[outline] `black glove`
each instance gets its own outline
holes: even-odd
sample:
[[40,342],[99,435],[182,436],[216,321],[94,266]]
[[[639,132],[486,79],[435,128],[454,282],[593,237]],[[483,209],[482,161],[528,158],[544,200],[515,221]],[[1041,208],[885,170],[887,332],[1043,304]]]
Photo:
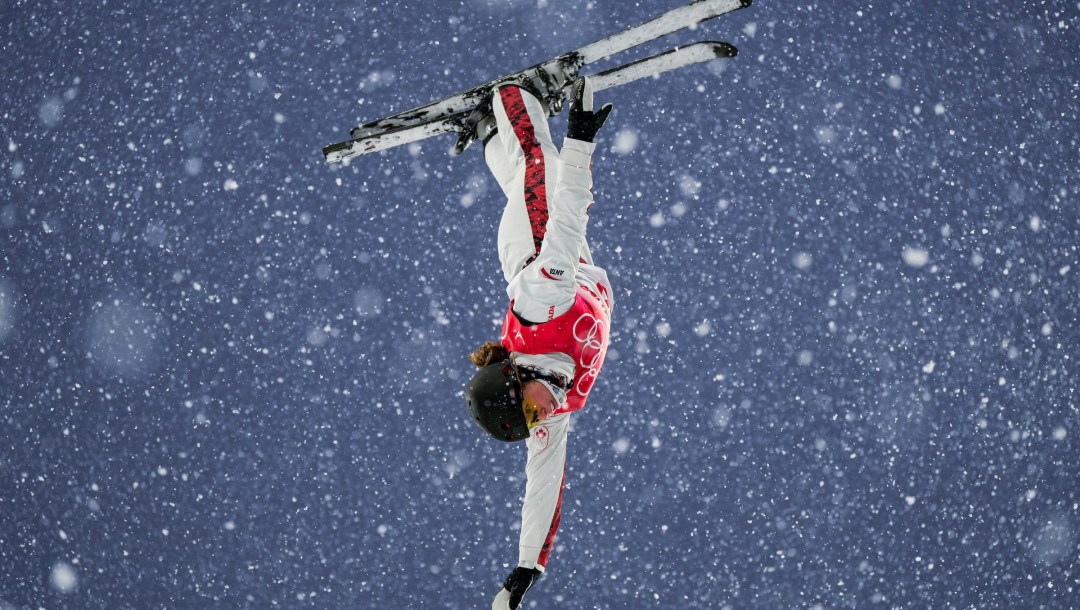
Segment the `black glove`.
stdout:
[[[540,577],[542,573],[536,569],[517,567],[512,571],[503,584],[503,588],[496,597],[492,607],[497,608],[507,607],[511,610],[517,610],[525,594],[529,589]],[[508,606],[503,606],[504,602]]]
[[611,103],[604,105],[599,111],[593,112],[593,98],[591,85],[586,77],[579,77],[571,89],[571,103],[569,112],[568,131],[567,136],[572,139],[588,142],[593,142],[596,134],[605,122],[613,107]]

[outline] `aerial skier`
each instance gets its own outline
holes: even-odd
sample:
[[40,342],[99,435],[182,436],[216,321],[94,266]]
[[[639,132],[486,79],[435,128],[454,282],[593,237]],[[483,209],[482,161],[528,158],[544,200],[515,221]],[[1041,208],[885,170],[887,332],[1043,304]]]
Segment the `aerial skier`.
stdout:
[[594,112],[591,83],[579,77],[571,89],[567,137],[560,151],[553,143],[547,121],[563,83],[532,82],[499,85],[470,118],[475,123],[472,135],[484,142],[484,158],[507,198],[498,230],[498,252],[510,301],[499,342],[489,341],[469,355],[479,369],[465,389],[468,412],[484,431],[503,441],[526,441],[527,450],[525,499],[522,507],[517,566],[510,572],[492,604],[493,610],[514,610],[546,569],[561,516],[570,413],[582,409],[603,363],[608,344],[613,299],[606,271],[595,264],[585,235],[591,206],[593,140],[611,112],[611,103]]
[[[485,343],[468,356],[480,368],[464,390],[469,414],[484,431],[503,441],[527,441],[526,487],[521,516],[518,562],[493,600],[492,610],[515,610],[546,568],[560,521],[570,414],[583,407],[602,366],[608,345],[613,298],[606,271],[595,265],[586,237],[591,195],[593,140],[611,112],[611,104],[593,110],[593,93],[716,59],[735,57],[738,49],[726,42],[702,41],[680,46],[593,74],[593,81],[578,76],[584,68],[622,52],[751,5],[751,0],[690,0],[647,21],[522,70],[417,107],[359,125],[349,131],[349,139],[322,148],[327,162],[334,163],[449,133],[460,134],[454,151],[459,154],[475,141],[483,142],[485,160],[507,198],[498,230],[498,253],[510,301],[499,340]],[[571,83],[568,131],[561,151],[552,142],[547,119],[562,107],[565,86]]]

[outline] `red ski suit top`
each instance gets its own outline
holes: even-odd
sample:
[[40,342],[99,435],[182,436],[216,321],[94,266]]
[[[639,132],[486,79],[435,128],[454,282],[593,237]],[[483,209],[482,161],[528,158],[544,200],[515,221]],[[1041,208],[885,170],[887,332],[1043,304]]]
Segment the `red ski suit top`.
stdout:
[[[519,316],[514,313],[512,302],[504,321],[501,343],[509,352],[533,355],[560,353],[570,356],[574,364],[574,373],[571,387],[567,392],[566,402],[555,411],[555,415],[582,409],[604,361],[610,337],[608,322],[610,314],[604,305],[605,300],[586,286],[578,284],[575,303],[568,311],[550,321],[531,325],[524,324]],[[597,285],[600,291],[604,290],[603,285]]]

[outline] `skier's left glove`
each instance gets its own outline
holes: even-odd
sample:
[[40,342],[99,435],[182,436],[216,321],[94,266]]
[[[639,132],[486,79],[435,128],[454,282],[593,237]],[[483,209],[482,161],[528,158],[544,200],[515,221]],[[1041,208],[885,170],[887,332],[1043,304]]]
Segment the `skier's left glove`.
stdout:
[[517,610],[526,592],[540,577],[542,573],[536,569],[517,567],[510,574],[504,583],[502,588],[493,601],[492,610]]
[[613,107],[609,102],[598,111],[593,112],[593,94],[591,84],[587,77],[579,77],[571,89],[571,103],[569,113],[567,138],[588,142],[593,142],[596,134],[605,122]]

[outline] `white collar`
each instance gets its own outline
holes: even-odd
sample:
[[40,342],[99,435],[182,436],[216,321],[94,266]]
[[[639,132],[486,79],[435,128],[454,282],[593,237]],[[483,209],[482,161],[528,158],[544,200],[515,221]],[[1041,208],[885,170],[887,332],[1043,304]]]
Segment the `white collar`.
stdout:
[[558,387],[543,379],[535,379],[539,382],[551,393],[560,407],[565,406],[567,399],[566,391]]

